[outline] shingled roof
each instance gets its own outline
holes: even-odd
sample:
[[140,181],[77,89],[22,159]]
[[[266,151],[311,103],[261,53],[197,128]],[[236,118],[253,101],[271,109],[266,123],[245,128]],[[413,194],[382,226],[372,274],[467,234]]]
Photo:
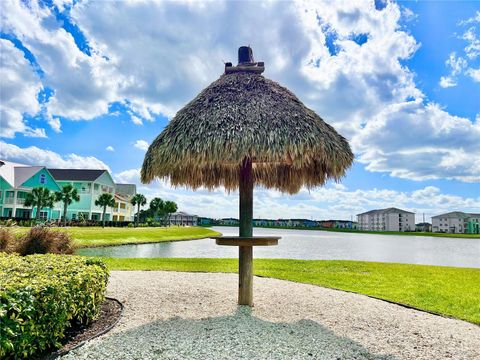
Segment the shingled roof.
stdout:
[[100,177],[103,173],[108,170],[90,169],[48,169],[48,170],[54,178],[55,180],[60,181],[68,181],[66,180],[75,181],[94,181]]
[[385,214],[394,213],[402,213],[413,214],[415,213],[411,212],[393,207],[390,208],[373,210],[359,214],[357,214],[357,216],[362,215],[369,215],[379,213],[387,213]]

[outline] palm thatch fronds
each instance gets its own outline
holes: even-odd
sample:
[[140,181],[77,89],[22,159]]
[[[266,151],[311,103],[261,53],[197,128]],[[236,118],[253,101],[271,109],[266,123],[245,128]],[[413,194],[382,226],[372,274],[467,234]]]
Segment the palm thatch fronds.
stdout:
[[245,157],[253,161],[253,174],[255,184],[294,194],[303,186],[310,188],[324,184],[329,179],[339,180],[352,163],[353,154],[347,141],[287,89],[257,73],[251,72],[235,72],[223,75],[200,93],[197,97],[180,110],[150,146],[146,154],[141,173],[142,182],[147,183],[156,178],[170,179],[172,185],[184,185],[194,188],[204,186],[210,189],[221,186],[231,191],[238,188],[240,167]]

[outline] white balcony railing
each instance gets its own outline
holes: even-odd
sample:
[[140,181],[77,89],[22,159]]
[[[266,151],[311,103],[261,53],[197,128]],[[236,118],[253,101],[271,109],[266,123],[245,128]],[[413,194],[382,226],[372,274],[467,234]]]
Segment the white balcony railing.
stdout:
[[14,204],[14,198],[12,197],[6,197],[4,201],[5,204]]

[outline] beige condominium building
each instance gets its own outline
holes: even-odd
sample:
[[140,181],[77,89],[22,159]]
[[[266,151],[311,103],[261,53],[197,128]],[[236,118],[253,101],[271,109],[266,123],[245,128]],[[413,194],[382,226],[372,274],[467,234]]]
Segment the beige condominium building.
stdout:
[[357,214],[358,224],[358,230],[379,231],[415,231],[415,213],[392,207],[390,208],[373,210],[363,213]]
[[476,234],[480,233],[480,214],[468,213],[457,211],[447,213],[438,215],[432,217],[432,232],[457,233],[465,233]]
[[135,210],[131,202],[132,197],[136,194],[136,184],[121,184],[115,183],[115,204],[113,208],[113,214],[112,221],[134,221],[134,214]]

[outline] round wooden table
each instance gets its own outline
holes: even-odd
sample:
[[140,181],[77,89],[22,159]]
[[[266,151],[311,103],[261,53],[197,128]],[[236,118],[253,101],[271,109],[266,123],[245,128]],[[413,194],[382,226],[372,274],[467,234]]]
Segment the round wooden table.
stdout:
[[273,246],[278,245],[278,240],[282,237],[270,236],[253,236],[249,237],[231,236],[222,236],[218,237],[213,237],[216,241],[216,245],[231,246],[239,246],[239,280],[238,303],[240,305],[246,305],[253,306],[253,246]]

